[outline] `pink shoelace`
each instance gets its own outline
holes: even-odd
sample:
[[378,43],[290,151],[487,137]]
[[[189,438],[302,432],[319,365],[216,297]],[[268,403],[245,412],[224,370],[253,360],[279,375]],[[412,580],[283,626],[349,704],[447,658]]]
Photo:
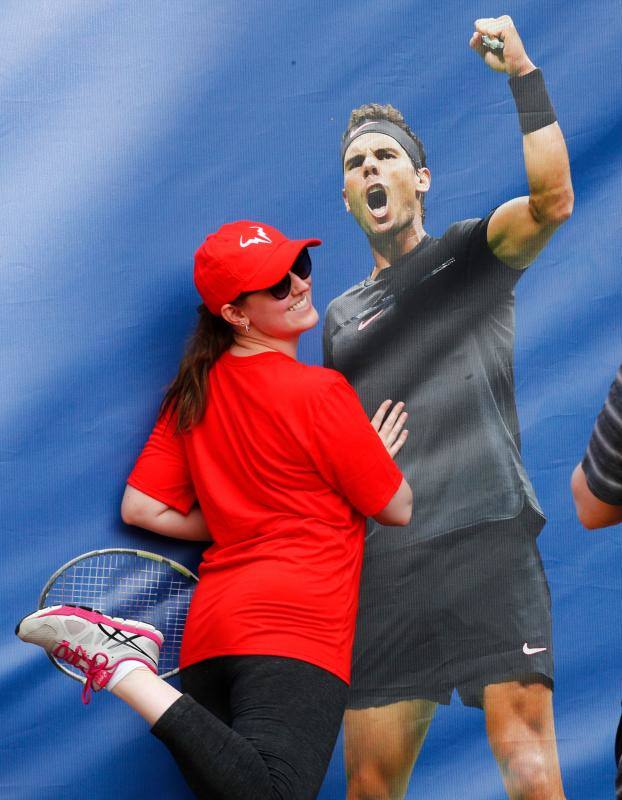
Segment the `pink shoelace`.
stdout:
[[92,695],[94,680],[101,689],[108,683],[112,674],[108,668],[108,656],[104,653],[97,653],[91,658],[79,644],[75,649],[72,649],[67,641],[61,641],[52,652],[54,656],[77,668],[85,674],[86,680],[82,693],[82,701],[85,705],[89,703]]

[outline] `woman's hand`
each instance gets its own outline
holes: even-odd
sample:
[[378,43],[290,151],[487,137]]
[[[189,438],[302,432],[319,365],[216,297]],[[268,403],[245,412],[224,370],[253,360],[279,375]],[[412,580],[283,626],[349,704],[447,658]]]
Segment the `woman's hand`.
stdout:
[[372,426],[377,432],[390,455],[394,458],[405,442],[408,435],[408,430],[402,430],[408,416],[407,412],[403,410],[405,404],[401,401],[395,404],[392,410],[388,413],[393,401],[389,399],[384,401],[379,407],[371,420]]

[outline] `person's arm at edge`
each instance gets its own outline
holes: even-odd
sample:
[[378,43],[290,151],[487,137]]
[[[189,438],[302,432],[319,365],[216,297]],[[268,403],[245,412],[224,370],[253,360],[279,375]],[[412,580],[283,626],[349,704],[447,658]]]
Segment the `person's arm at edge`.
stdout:
[[588,485],[582,465],[579,463],[574,469],[571,480],[571,489],[578,519],[585,528],[591,530],[610,526],[622,522],[622,505],[614,505],[603,502],[593,494]]
[[[499,206],[491,216],[487,231],[488,244],[494,255],[509,267],[522,270],[533,261],[560,225],[571,216],[574,200],[568,154],[562,131],[556,121],[543,127],[523,135],[523,151],[530,196],[517,197]],[[501,17],[496,20],[477,20],[470,44],[492,69],[506,72],[510,78],[522,78],[537,68],[527,55],[517,31],[509,17]],[[481,44],[483,34],[504,39],[503,61]]]
[[197,541],[205,541],[212,540],[199,506],[195,505],[186,515],[128,484],[125,490],[121,506],[121,517],[126,524],[133,525],[172,538]]
[[620,457],[622,456],[622,365],[618,370],[611,386],[606,400],[595,422],[584,458],[574,469],[571,479],[571,489],[578,518],[582,525],[588,529],[602,528],[622,522],[622,478]]

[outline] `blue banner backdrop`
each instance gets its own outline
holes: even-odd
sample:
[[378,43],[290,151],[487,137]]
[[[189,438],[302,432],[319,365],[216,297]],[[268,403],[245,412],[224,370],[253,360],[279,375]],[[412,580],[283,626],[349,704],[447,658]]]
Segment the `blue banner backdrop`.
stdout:
[[[567,483],[622,355],[620,253],[622,174],[620,1],[511,0],[502,7],[452,0],[443,4],[362,0],[234,3],[230,0],[49,2],[4,0],[0,31],[2,210],[0,225],[0,373],[3,379],[0,434],[1,533],[6,561],[2,576],[0,689],[3,711],[0,794],[5,800],[190,797],[171,758],[132,712],[105,692],[84,710],[76,684],[53,669],[39,650],[19,642],[12,633],[16,620],[32,609],[50,571],[79,552],[106,546],[141,546],[196,566],[198,549],[124,527],[118,514],[124,480],[153,422],[163,388],[174,373],[198,303],[192,284],[192,254],[207,232],[234,218],[264,219],[292,236],[318,235],[326,243],[316,254],[315,299],[319,310],[371,268],[367,243],[342,206],[339,140],[351,108],[367,101],[390,102],[402,110],[426,144],[433,181],[427,204],[427,230],[437,236],[455,219],[483,215],[502,201],[527,192],[518,122],[505,78],[486,69],[468,45],[474,18],[510,13],[534,62],[542,68],[569,146],[576,197],[575,213],[520,282],[517,292],[517,392],[525,461],[549,520],[539,540],[553,596],[556,667],[555,712],[561,764],[568,798],[603,800],[612,796],[613,740],[622,694],[620,528],[586,534],[575,519]],[[413,776],[408,797],[494,799],[505,796],[487,745],[482,714],[455,701],[437,713]],[[322,791],[322,800],[338,800],[346,793],[340,740]],[[300,356],[310,364],[321,361],[319,329],[303,338]]]

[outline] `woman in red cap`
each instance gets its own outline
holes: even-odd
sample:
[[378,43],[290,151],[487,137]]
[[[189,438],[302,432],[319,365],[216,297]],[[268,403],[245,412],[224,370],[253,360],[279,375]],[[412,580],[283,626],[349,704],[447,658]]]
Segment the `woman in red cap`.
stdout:
[[199,308],[200,319],[174,380],[164,398],[157,423],[127,482],[122,508],[124,521],[170,537],[213,541],[202,557],[199,582],[189,610],[180,658],[182,694],[154,674],[162,636],[153,627],[64,606],[37,612],[21,622],[17,634],[52,651],[62,642],[69,658],[78,662],[95,690],[105,687],[137,710],[171,751],[193,792],[203,798],[299,800],[316,796],[329,763],[346,702],[366,516],[390,525],[408,524],[413,496],[392,459],[405,440],[403,405],[384,402],[370,424],[353,390],[338,372],[297,362],[298,336],[319,322],[311,297],[311,263],[307,248],[321,243],[316,239],[290,240],[269,225],[242,221],[226,225],[205,240],[195,255],[195,283],[204,303]]

